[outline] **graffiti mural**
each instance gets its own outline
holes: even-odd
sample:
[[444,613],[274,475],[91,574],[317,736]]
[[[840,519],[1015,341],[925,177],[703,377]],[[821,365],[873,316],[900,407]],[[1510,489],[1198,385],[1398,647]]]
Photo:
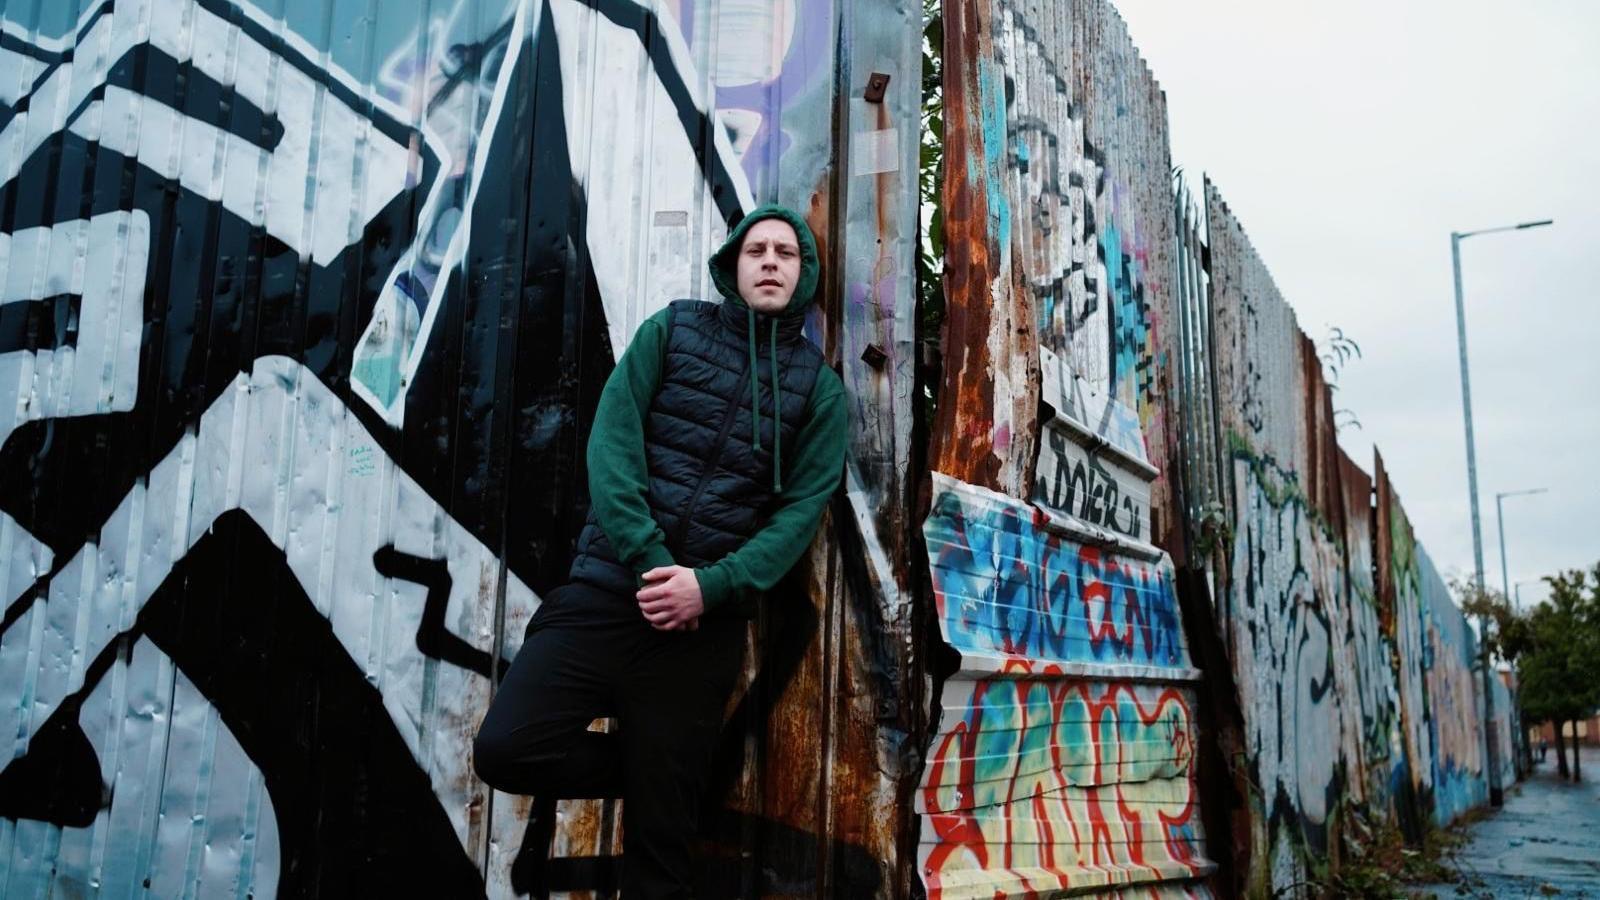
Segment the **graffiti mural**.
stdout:
[[[0,894],[150,889],[153,893],[514,895],[531,889],[513,873],[523,846],[527,801],[489,793],[470,773],[470,737],[541,593],[563,578],[585,512],[583,446],[600,388],[637,323],[676,296],[705,295],[704,258],[755,199],[785,199],[827,224],[833,130],[840,80],[867,76],[833,59],[840,12],[832,3],[790,2],[765,19],[754,5],[578,0],[471,0],[426,4],[87,1],[8,8],[0,20],[0,395],[17,399],[0,423],[0,654],[8,750],[0,759]],[[906,816],[879,815],[870,850],[832,838],[815,808],[794,813],[783,790],[751,794],[766,756],[745,757],[746,740],[826,689],[800,662],[828,630],[809,605],[747,677],[730,725],[712,841],[763,847],[759,879],[739,861],[714,864],[706,890],[898,891],[895,843],[914,830]],[[569,890],[604,887],[615,874],[618,811],[610,800],[563,804],[549,886]],[[897,711],[837,744],[853,754],[905,737],[913,711],[865,634],[894,632],[855,626],[830,666],[878,671],[865,702]],[[909,269],[909,239],[882,245],[885,225],[909,235],[915,209],[861,202],[868,228],[842,214],[830,251],[846,259],[855,240]],[[798,578],[793,592],[850,598],[872,617],[883,597]],[[882,29],[907,29],[903,13],[867,3],[851,14]],[[884,397],[909,397],[909,370],[869,371]],[[881,810],[915,787],[884,769]],[[916,108],[912,56],[893,101]],[[825,882],[809,864],[822,853],[838,861]],[[839,329],[837,314],[813,324],[819,341]],[[875,394],[858,403],[857,417],[882,415]]]
[[1283,867],[1294,870],[1296,851],[1317,855],[1327,852],[1329,820],[1343,790],[1339,697],[1336,685],[1336,574],[1339,562],[1333,540],[1289,473],[1259,460],[1236,457],[1234,471],[1238,512],[1231,569],[1239,621],[1233,628],[1236,676],[1245,710],[1248,740],[1272,846],[1275,884]]
[[1422,586],[1422,631],[1427,637],[1422,659],[1429,707],[1429,728],[1432,747],[1432,799],[1435,822],[1447,824],[1469,809],[1487,802],[1488,789],[1480,687],[1482,682],[1477,673],[1477,644],[1472,629],[1449,595],[1448,588],[1421,546],[1416,548]]
[[1377,455],[1375,496],[1378,530],[1375,545],[1378,556],[1379,589],[1383,592],[1382,605],[1389,615],[1388,629],[1396,646],[1395,665],[1408,781],[1402,783],[1410,795],[1399,804],[1400,819],[1415,837],[1420,837],[1420,821],[1431,818],[1434,747],[1429,730],[1430,712],[1425,680],[1426,640],[1421,567],[1414,534],[1383,464],[1381,455]]
[[1348,581],[1346,614],[1342,639],[1351,657],[1353,699],[1349,708],[1359,719],[1360,769],[1365,771],[1364,799],[1376,809],[1390,811],[1391,799],[1407,775],[1400,726],[1400,706],[1393,664],[1395,653],[1390,633],[1385,629],[1380,609],[1380,598],[1375,581],[1373,479],[1340,451],[1340,479],[1344,495]]
[[[1009,665],[1017,667],[996,722],[1039,721],[1026,712],[1029,679],[1072,681],[1106,662],[1124,668],[1143,659],[1109,656],[1071,630],[1095,625],[1072,620],[1078,590],[1104,579],[1058,547],[1091,546],[1094,559],[1159,559],[1178,586],[1194,651],[1209,667],[1194,713],[1212,724],[1195,756],[1216,781],[1212,825],[1233,828],[1228,890],[1257,896],[1307,894],[1369,833],[1358,823],[1397,819],[1414,841],[1429,818],[1447,822],[1478,801],[1468,746],[1481,717],[1457,662],[1471,659],[1464,632],[1434,624],[1424,555],[1377,460],[1371,477],[1339,449],[1329,375],[1242,226],[1209,180],[1197,204],[1169,163],[1164,98],[1111,5],[1093,0],[1041,5],[999,1],[951,6],[944,18],[945,236],[944,356],[929,449],[935,487],[924,528],[937,621],[961,662],[944,687],[940,733],[929,753],[944,753],[986,720],[961,720]],[[994,842],[1017,814],[1005,806],[960,820],[928,795],[944,830],[925,834],[924,853],[959,862],[960,878],[924,866],[929,889],[1017,893],[1089,882],[1007,879],[1007,854],[1036,860],[1035,842]],[[1123,615],[1136,633],[1148,610],[1131,604]]]
[[[924,817],[928,893],[934,898],[1106,888],[1188,879],[1208,872],[1193,769],[1193,694],[1176,688],[1142,684],[1034,679],[1029,664],[1019,663],[1000,678],[976,682],[950,681],[941,702],[946,716],[956,720],[935,742],[918,806]],[[1202,887],[1188,895],[1207,896]]]
[[1252,892],[1288,891],[1336,865],[1341,844],[1366,838],[1341,831],[1349,811],[1372,821],[1396,821],[1411,840],[1421,840],[1427,819],[1443,824],[1487,801],[1481,701],[1474,696],[1474,637],[1414,534],[1378,456],[1371,478],[1336,446],[1331,394],[1317,353],[1216,188],[1206,185],[1217,415],[1232,455],[1229,552],[1218,566],[1226,587],[1219,591],[1219,616],[1228,641],[1247,742],[1251,844],[1243,889]]
[[835,15],[833,0],[720,0],[671,0],[660,5],[675,19],[689,51],[711,84],[713,106],[754,192],[798,208],[822,182],[833,140],[825,121],[832,115],[832,61]]
[[1084,544],[1037,508],[935,472],[933,508],[924,526],[942,636],[961,654],[960,673],[943,684],[939,728],[929,752],[916,805],[924,820],[919,860],[929,897],[975,897],[1132,886],[1183,896],[1210,896],[1197,879],[1209,874],[1195,778],[1194,671],[1180,627],[1169,560],[1139,561]]
[[1012,658],[1075,665],[1110,666],[1130,674],[1175,669],[1189,675],[1187,651],[1179,622],[1170,562],[1134,560],[1081,542],[1049,524],[1043,515],[1008,498],[968,486],[959,487],[936,472],[934,504],[925,525],[936,607],[946,641],[965,654],[1003,660]]
[[1270,891],[1307,880],[1337,846],[1337,816],[1348,793],[1362,794],[1349,775],[1359,773],[1363,758],[1356,649],[1348,639],[1351,616],[1346,556],[1346,504],[1339,482],[1329,400],[1316,355],[1243,232],[1212,185],[1206,184],[1206,202],[1212,254],[1212,317],[1219,414],[1231,461],[1231,549],[1219,616],[1229,642],[1244,721],[1253,830],[1247,882],[1251,891]]
[[932,501],[923,527],[935,613],[944,641],[961,659],[941,690],[940,716],[916,802],[925,815],[919,860],[930,897],[1024,896],[1063,890],[1118,896],[1209,896],[1210,873],[1196,787],[1194,682],[1169,551],[1184,533],[1167,471],[1168,343],[1177,337],[1160,330],[1174,304],[1168,273],[1174,236],[1164,98],[1109,2],[1026,4],[1000,1],[949,6],[944,15],[945,241],[945,361],[931,433]]
[[[1311,342],[1214,186],[1195,204],[1170,166],[1165,97],[1107,0],[953,3],[944,13],[945,311],[934,362],[916,287],[921,10],[874,0],[369,0],[81,0],[8,5],[0,16],[0,399],[0,733],[0,894],[284,895],[605,893],[616,884],[623,818],[616,799],[560,803],[553,835],[527,829],[530,801],[489,792],[470,772],[470,737],[542,594],[563,579],[587,508],[584,448],[600,388],[639,322],[674,298],[710,292],[703,260],[745,208],[774,199],[802,211],[822,244],[825,288],[807,329],[846,384],[852,435],[845,482],[806,561],[764,603],[718,753],[698,888],[704,895],[1023,897],[1050,892],[1170,898],[1297,892],[1336,863],[1350,813],[1395,817],[1413,839],[1485,800],[1482,700],[1470,629],[1452,604],[1378,457],[1370,478],[1338,449],[1328,386]],[[1493,739],[1508,746],[1512,704],[1497,684]],[[543,884],[526,863],[553,853]]]
[[[438,185],[440,153],[342,71],[315,64],[306,36],[251,9],[215,4],[160,8],[95,3],[59,34],[33,33],[7,50],[38,62],[38,74],[8,101],[6,175],[9,301],[77,294],[83,328],[42,352],[7,353],[22,416],[4,428],[5,522],[14,539],[48,548],[49,560],[8,602],[0,644],[29,703],[13,705],[0,852],[8,858],[8,890],[31,891],[44,884],[194,884],[201,846],[238,860],[239,890],[336,891],[369,878],[379,888],[406,869],[384,863],[425,854],[442,862],[424,878],[439,892],[483,892],[482,878],[467,853],[485,834],[471,812],[483,797],[464,777],[465,736],[488,697],[492,628],[483,615],[501,598],[513,624],[536,603],[520,578],[500,579],[484,538],[442,512],[421,479],[394,464],[400,443],[348,392],[352,328],[375,299],[358,288],[396,263],[412,199]],[[349,733],[331,724],[318,735],[336,750],[317,764],[330,783],[385,782],[382,802],[322,809],[306,753],[294,752],[296,699],[315,695]],[[454,569],[454,587],[424,603],[422,589],[380,579],[374,556],[395,545]],[[158,811],[187,808],[190,828],[158,831]],[[77,402],[33,404],[41,383]],[[240,615],[270,615],[275,627],[259,634]],[[220,597],[236,598],[245,609],[205,610]],[[223,759],[237,782],[214,780]],[[235,585],[227,573],[238,566],[249,581]]]

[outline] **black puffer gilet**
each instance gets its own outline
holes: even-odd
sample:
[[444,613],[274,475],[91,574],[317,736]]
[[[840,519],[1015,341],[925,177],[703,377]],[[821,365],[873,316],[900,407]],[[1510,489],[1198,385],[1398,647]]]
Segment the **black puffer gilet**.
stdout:
[[[644,431],[649,474],[649,503],[652,515],[665,534],[668,550],[678,564],[694,568],[709,566],[740,547],[760,527],[774,498],[774,428],[781,428],[781,447],[794,448],[823,358],[821,352],[802,335],[799,317],[779,320],[777,339],[779,395],[776,419],[770,368],[770,319],[757,323],[758,359],[749,358],[746,311],[729,304],[681,300],[672,302],[661,385],[650,405]],[[631,598],[638,587],[633,572],[619,561],[592,512],[577,541],[577,554],[568,577]],[[753,443],[749,366],[755,363],[759,374],[760,450]],[[729,604],[748,614],[748,603]]]

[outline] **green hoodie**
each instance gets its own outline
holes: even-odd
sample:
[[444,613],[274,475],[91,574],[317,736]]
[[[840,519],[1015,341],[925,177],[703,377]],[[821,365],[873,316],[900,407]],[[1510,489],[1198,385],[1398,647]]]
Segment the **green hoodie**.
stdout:
[[[707,612],[770,588],[790,570],[809,545],[826,504],[842,478],[847,438],[847,421],[842,381],[825,365],[819,371],[807,408],[807,417],[792,448],[775,447],[775,501],[769,518],[737,551],[695,572]],[[644,422],[661,382],[670,312],[665,308],[643,321],[602,391],[587,451],[591,503],[597,519],[618,557],[638,575],[650,569],[674,564],[662,530],[652,516],[647,502],[649,475],[645,453]],[[756,328],[769,328],[775,335],[777,320],[804,316],[814,297],[820,270],[817,246],[807,223],[787,208],[767,204],[746,216],[709,260],[710,278],[725,302],[745,311],[750,325],[752,391],[756,376]],[[737,293],[737,259],[744,235],[754,223],[767,218],[781,218],[795,229],[801,249],[801,275],[788,305],[776,318],[753,312]],[[757,408],[758,416],[776,413]],[[776,376],[775,356],[770,375]]]

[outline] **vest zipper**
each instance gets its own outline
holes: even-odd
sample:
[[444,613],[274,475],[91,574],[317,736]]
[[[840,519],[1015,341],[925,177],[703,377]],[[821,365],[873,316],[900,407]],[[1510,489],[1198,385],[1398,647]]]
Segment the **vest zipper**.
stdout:
[[[706,466],[702,470],[696,487],[680,518],[673,540],[669,542],[669,549],[675,551],[674,555],[682,550],[687,530],[691,521],[691,515],[717,464],[720,459],[720,455],[736,418],[737,405],[740,399],[739,393],[736,389],[727,404],[723,423]],[[751,362],[747,359],[735,383],[742,382]]]

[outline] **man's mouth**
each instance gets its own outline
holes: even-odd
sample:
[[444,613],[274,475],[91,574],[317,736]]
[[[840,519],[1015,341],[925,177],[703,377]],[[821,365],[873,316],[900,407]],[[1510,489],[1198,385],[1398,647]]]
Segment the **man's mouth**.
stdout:
[[782,283],[775,279],[764,279],[757,282],[757,287],[761,287],[768,286],[782,288]]

